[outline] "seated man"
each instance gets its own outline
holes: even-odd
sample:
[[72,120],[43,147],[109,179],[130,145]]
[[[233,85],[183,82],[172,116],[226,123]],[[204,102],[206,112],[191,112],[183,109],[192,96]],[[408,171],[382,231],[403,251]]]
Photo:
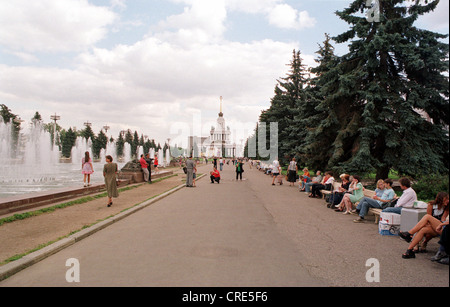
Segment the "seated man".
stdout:
[[376,195],[372,198],[366,197],[362,198],[357,207],[355,211],[359,211],[359,218],[353,221],[356,222],[364,222],[364,217],[368,212],[369,208],[376,208],[381,209],[383,203],[388,202],[394,199],[396,195],[392,187],[393,181],[390,179],[385,179],[384,182],[384,188],[382,196],[380,197]]
[[310,181],[305,183],[304,188],[305,186],[305,193],[310,193],[311,187],[314,184],[320,184],[322,180],[321,170],[316,172],[316,177],[313,177]]
[[395,206],[396,207],[389,207],[383,210],[383,212],[388,212],[392,213],[401,214],[402,209],[405,208],[413,208],[414,202],[417,201],[417,196],[415,192],[411,187],[411,183],[409,179],[407,178],[403,178],[399,179],[400,187],[403,191],[402,197],[398,198],[399,197],[395,196],[395,199],[399,199],[398,200]]
[[210,172],[210,175],[211,183],[214,183],[215,180],[219,185],[220,183],[220,174],[216,167],[214,167],[214,171]]

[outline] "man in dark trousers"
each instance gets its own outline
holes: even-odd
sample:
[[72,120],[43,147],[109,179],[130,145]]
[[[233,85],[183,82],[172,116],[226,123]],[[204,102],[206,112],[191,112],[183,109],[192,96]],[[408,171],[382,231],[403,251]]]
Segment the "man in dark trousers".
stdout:
[[154,160],[150,158],[150,154],[148,153],[147,152],[145,159],[148,165],[147,170],[148,168],[149,174],[149,178],[148,182],[150,183],[152,182],[151,179],[151,170],[152,160]]

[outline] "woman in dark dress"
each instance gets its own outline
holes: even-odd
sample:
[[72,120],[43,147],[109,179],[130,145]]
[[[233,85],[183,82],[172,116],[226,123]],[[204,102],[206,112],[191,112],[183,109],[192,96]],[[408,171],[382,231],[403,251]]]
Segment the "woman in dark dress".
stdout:
[[119,196],[117,186],[117,181],[116,176],[118,171],[118,167],[117,164],[112,162],[113,158],[109,155],[107,156],[106,157],[106,163],[104,166],[103,171],[103,175],[105,180],[105,184],[108,196],[108,202],[107,206],[110,207],[112,204],[112,197],[116,198]]

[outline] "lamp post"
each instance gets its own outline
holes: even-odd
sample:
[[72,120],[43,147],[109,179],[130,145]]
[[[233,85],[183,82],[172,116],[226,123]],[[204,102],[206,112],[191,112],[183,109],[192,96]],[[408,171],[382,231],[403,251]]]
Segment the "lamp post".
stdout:
[[60,120],[61,117],[59,116],[55,113],[55,114],[50,116],[51,120],[55,121],[54,122],[54,145],[56,145],[56,133],[57,121]]

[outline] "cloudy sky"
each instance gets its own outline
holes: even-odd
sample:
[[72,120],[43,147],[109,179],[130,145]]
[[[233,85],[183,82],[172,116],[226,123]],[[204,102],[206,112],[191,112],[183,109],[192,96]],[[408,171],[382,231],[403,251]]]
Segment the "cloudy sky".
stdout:
[[[286,76],[293,49],[301,51],[306,64],[312,66],[319,43],[323,42],[325,32],[333,36],[343,32],[349,27],[333,13],[347,7],[352,0],[32,0],[0,0],[0,103],[5,104],[16,114],[28,122],[37,110],[46,122],[50,122],[50,116],[55,113],[61,117],[59,124],[64,128],[75,127],[82,130],[84,122],[90,122],[96,134],[105,124],[111,127],[108,133],[115,138],[122,129],[131,129],[161,142],[179,135],[178,128],[188,126],[196,134],[207,135],[219,112],[220,96],[223,96],[225,119],[232,128],[257,122],[260,111],[269,107],[277,79]],[[436,11],[420,20],[420,27],[447,34],[449,25],[448,0],[443,0]],[[347,47],[335,45],[338,54],[343,54]],[[195,129],[192,122],[200,123]]]

